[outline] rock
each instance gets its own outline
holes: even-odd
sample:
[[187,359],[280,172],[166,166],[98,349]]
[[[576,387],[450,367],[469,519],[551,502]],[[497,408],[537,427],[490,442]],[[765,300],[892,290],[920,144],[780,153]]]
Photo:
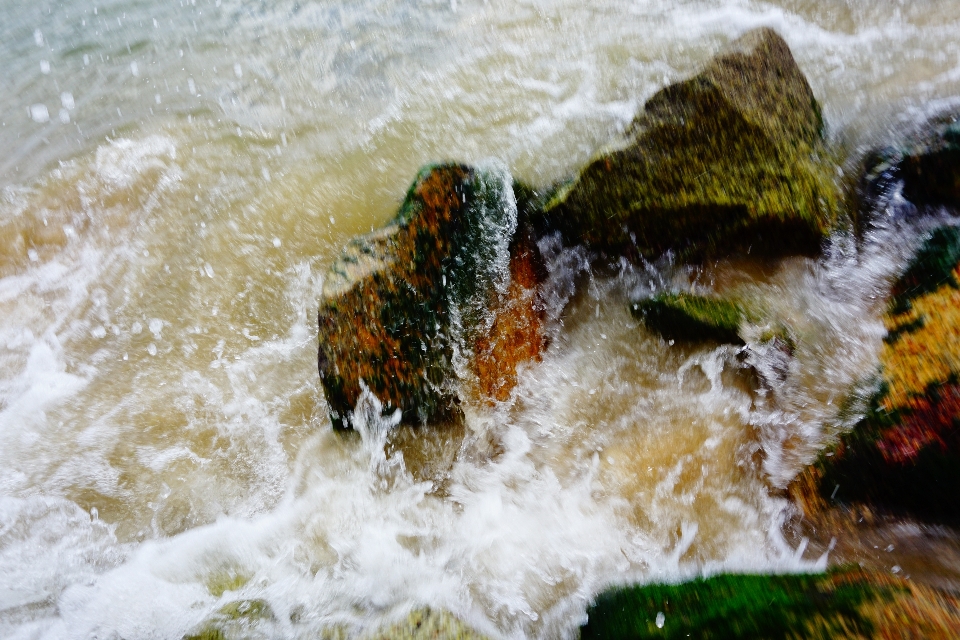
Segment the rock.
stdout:
[[[335,428],[350,427],[351,413],[365,386],[383,405],[385,414],[400,410],[404,422],[415,423],[456,413],[458,391],[454,382],[458,369],[481,378],[480,386],[499,397],[515,383],[516,362],[536,354],[542,341],[533,279],[528,277],[537,245],[516,242],[517,205],[508,171],[498,164],[474,169],[461,165],[428,166],[420,172],[392,224],[351,242],[330,269],[325,281],[318,319],[319,329],[318,366]],[[496,312],[502,304],[508,312],[501,321]],[[475,344],[482,353],[476,361],[472,357]],[[482,351],[485,346],[497,349],[496,356]],[[508,343],[518,351],[503,348]]]
[[700,75],[661,90],[649,100],[630,128],[630,138],[622,148],[600,153],[545,206],[548,223],[562,231],[568,242],[582,243],[607,252],[636,252],[650,258],[671,249],[681,258],[715,257],[743,250],[754,254],[817,253],[822,238],[836,225],[840,199],[834,165],[826,159],[823,121],[818,103],[784,40],[766,27],[744,35],[710,63]]
[[511,249],[510,272],[510,284],[506,294],[497,306],[489,328],[476,334],[473,345],[474,369],[480,394],[490,400],[505,401],[517,383],[517,369],[522,363],[539,360],[546,343],[544,328],[544,305],[537,286],[546,279],[546,270],[530,230],[524,227],[517,235]]
[[604,638],[744,638],[907,637],[960,637],[960,600],[955,596],[885,574],[868,572],[855,568],[843,568],[818,575],[721,575],[680,584],[635,586],[612,589],[601,594],[589,608],[587,622],[581,629],[581,639]]
[[952,113],[938,116],[923,124],[900,143],[873,150],[865,156],[858,188],[860,198],[863,202],[861,209],[867,216],[883,210],[892,202],[895,195],[900,194],[909,202],[919,206],[940,205],[960,208],[960,114]]
[[960,123],[956,114],[939,118],[930,123],[926,135],[904,154],[897,176],[904,181],[903,196],[916,204],[945,204],[960,208]]
[[659,333],[666,339],[690,341],[702,341],[707,340],[741,345],[745,344],[739,333],[740,325],[745,316],[745,312],[741,304],[730,300],[700,296],[688,293],[661,293],[650,298],[639,301],[633,305],[632,311],[635,316],[641,318],[648,328]]
[[859,504],[940,522],[960,522],[960,504],[956,500],[956,490],[960,485],[960,282],[960,229],[945,226],[931,233],[895,286],[885,323],[889,331],[880,355],[881,369],[878,387],[869,399],[866,416],[796,479],[789,491],[809,515],[820,511],[830,503]]
[[465,625],[453,615],[444,611],[435,611],[428,608],[414,611],[409,614],[406,619],[364,637],[364,640],[484,640],[486,637],[471,629]]

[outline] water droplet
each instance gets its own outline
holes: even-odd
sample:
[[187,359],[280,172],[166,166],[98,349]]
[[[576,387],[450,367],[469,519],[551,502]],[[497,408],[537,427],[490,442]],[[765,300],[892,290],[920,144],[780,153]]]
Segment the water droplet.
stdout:
[[138,63],[135,61],[130,63],[130,67],[131,73],[134,77],[138,77],[139,76],[139,72]]
[[49,112],[47,108],[44,104],[34,104],[29,108],[30,115],[33,120],[38,123],[45,123],[49,121]]
[[131,327],[131,331],[134,335],[138,335],[142,332],[143,328],[141,323],[139,321],[135,321]]
[[44,38],[42,33],[39,29],[35,29],[33,36],[36,46],[43,46],[44,42]]
[[27,253],[28,257],[31,262],[37,262],[39,259],[38,253],[37,251],[33,249],[29,249]]
[[106,330],[103,326],[98,326],[91,331],[92,336],[98,339],[103,339],[106,335]]
[[269,171],[266,167],[263,167],[261,171],[262,176],[264,180],[268,182],[271,181],[271,175]]
[[188,90],[191,95],[195,95],[196,93],[196,86],[194,81],[192,78],[188,79]]
[[158,337],[162,330],[164,325],[163,321],[157,318],[155,318],[150,320],[148,327],[151,332],[154,336]]
[[66,124],[70,122],[70,117],[69,112],[65,109],[60,109],[58,116],[61,123]]
[[89,55],[85,54],[84,53],[83,59],[83,63],[85,66],[89,64]]
[[62,92],[60,97],[63,108],[69,110],[73,110],[75,107],[75,102],[74,98],[70,92]]
[[235,75],[237,78],[241,78],[243,74],[242,67],[239,63],[235,63],[234,67],[234,71]]
[[159,105],[160,103],[161,105],[161,97],[159,93],[157,94],[155,94],[155,103]]
[[657,616],[656,617],[656,624],[657,628],[663,628],[663,627],[665,623],[665,616],[663,612],[658,612]]
[[41,73],[46,75],[50,73],[51,67],[49,61],[45,60],[40,60],[40,67]]
[[898,565],[894,565],[891,569],[892,573],[897,574],[901,571],[901,567]]
[[281,241],[278,237],[274,237],[273,240],[273,245],[276,249],[281,247]]
[[154,343],[150,343],[147,348],[149,355],[154,356],[157,354],[157,348],[155,344]]

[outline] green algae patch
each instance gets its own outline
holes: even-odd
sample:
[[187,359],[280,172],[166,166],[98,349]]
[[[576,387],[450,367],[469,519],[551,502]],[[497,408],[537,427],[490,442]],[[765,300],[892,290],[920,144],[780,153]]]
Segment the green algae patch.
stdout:
[[864,415],[790,485],[790,493],[808,514],[818,513],[832,503],[855,505],[910,515],[934,522],[960,522],[960,507],[955,498],[955,489],[960,486],[960,285],[960,230],[945,226],[930,233],[893,289],[890,306],[884,320],[888,333],[881,348],[879,377],[867,399]]
[[821,240],[836,226],[842,202],[835,167],[825,147],[823,121],[819,105],[785,42],[769,28],[746,33],[696,77],[661,90],[648,101],[631,128],[632,137],[622,148],[600,153],[546,205],[545,215],[551,225],[561,230],[568,242],[583,243],[603,251],[635,253],[648,258],[672,249],[681,259],[716,257],[740,251],[763,255],[818,252]]
[[219,598],[227,591],[235,591],[241,588],[249,581],[250,577],[242,572],[231,570],[213,574],[205,583],[208,590],[212,595]]
[[438,611],[427,608],[413,611],[403,620],[366,636],[362,640],[486,640],[486,637],[471,629],[450,613],[443,611]]
[[632,313],[643,321],[647,327],[668,339],[690,341],[713,341],[743,345],[744,341],[739,335],[740,324],[746,316],[742,305],[734,301],[695,295],[688,293],[663,293],[633,304]]
[[878,600],[887,604],[897,592],[906,591],[906,587],[886,580],[871,580],[860,570],[845,569],[822,575],[720,575],[676,585],[651,585],[616,588],[602,593],[588,610],[588,621],[581,629],[581,639],[654,638],[757,638],[774,639],[851,636],[871,637],[876,628],[870,613],[863,611],[863,605]]

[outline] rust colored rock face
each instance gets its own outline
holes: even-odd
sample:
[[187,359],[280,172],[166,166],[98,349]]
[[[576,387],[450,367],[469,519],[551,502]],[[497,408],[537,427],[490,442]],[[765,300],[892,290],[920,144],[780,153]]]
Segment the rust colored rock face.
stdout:
[[510,268],[511,281],[508,289],[497,309],[492,325],[489,330],[478,336],[474,342],[474,367],[480,393],[491,400],[505,401],[517,383],[517,368],[524,362],[539,360],[545,344],[544,325],[544,308],[539,296],[538,288],[544,277],[544,269],[538,250],[529,233],[520,233],[511,249]]
[[518,363],[538,356],[542,345],[542,310],[536,294],[538,252],[527,232],[516,237],[517,207],[509,175],[503,167],[472,168],[461,165],[441,165],[422,169],[392,224],[351,242],[327,274],[319,314],[318,367],[335,427],[350,428],[351,414],[365,387],[383,404],[384,413],[400,410],[404,422],[416,423],[457,412],[459,387],[452,363],[455,354],[476,355],[467,365],[477,377],[482,394],[503,400],[515,384]]
[[418,176],[394,222],[386,228],[352,241],[326,278],[319,314],[319,341],[318,366],[335,426],[349,426],[349,415],[360,396],[364,384],[384,405],[385,410],[401,409],[409,421],[419,413],[432,414],[450,404],[450,398],[441,389],[451,351],[440,329],[448,324],[449,309],[442,285],[471,175],[470,168],[454,165],[425,170]]

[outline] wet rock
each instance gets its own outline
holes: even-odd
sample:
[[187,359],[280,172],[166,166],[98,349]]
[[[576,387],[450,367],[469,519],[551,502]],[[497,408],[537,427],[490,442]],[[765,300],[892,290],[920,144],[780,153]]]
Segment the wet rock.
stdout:
[[486,637],[471,629],[465,625],[453,615],[444,611],[436,611],[428,608],[414,611],[409,614],[406,619],[364,637],[364,640],[484,640]]
[[585,243],[602,251],[636,253],[648,258],[672,249],[681,258],[712,257],[742,251],[755,254],[817,253],[821,240],[836,224],[840,200],[835,167],[826,157],[821,109],[785,42],[771,29],[760,29],[744,35],[710,63],[700,75],[661,90],[649,100],[630,128],[630,137],[622,147],[599,154],[545,206],[547,223],[562,230],[568,242]]
[[888,213],[892,204],[894,215],[910,215],[916,212],[916,207],[941,206],[960,208],[960,114],[952,113],[938,116],[923,124],[897,144],[870,151],[863,159],[857,194],[860,200],[860,215],[867,223],[880,212]]
[[524,363],[539,360],[546,343],[544,324],[545,307],[540,295],[539,284],[546,280],[546,270],[530,229],[525,227],[519,231],[511,248],[509,287],[492,314],[492,322],[475,336],[473,344],[473,365],[480,394],[490,400],[505,401],[518,381],[518,367]]
[[615,588],[600,594],[587,611],[588,621],[581,629],[582,640],[596,638],[759,638],[906,637],[956,637],[960,630],[960,601],[955,596],[885,574],[863,571],[857,568],[842,568],[818,575],[721,575],[676,585],[652,585]]
[[[539,312],[528,273],[537,246],[516,242],[517,208],[513,185],[504,166],[474,168],[461,165],[428,166],[420,172],[393,222],[377,231],[352,241],[328,272],[320,305],[318,366],[335,428],[350,427],[351,413],[365,387],[384,404],[385,414],[399,410],[408,424],[457,413],[458,391],[454,382],[458,369],[481,378],[481,386],[498,398],[514,384],[516,364],[540,349]],[[484,353],[484,344],[496,349],[496,356]],[[504,305],[507,319],[501,320],[496,311]],[[473,345],[479,345],[480,358],[473,360]]]
[[714,341],[741,345],[745,344],[739,333],[741,323],[745,316],[744,308],[740,303],[730,300],[700,296],[688,293],[661,293],[650,298],[639,301],[632,306],[632,313],[641,319],[648,328],[671,340],[698,341]]
[[960,506],[955,495],[960,483],[960,287],[960,229],[947,227],[932,231],[895,287],[885,322],[888,332],[880,356],[881,364],[880,379],[868,401],[866,414],[849,433],[845,434],[791,485],[790,492],[808,514],[816,513],[832,503],[859,504],[939,522],[960,522]]

